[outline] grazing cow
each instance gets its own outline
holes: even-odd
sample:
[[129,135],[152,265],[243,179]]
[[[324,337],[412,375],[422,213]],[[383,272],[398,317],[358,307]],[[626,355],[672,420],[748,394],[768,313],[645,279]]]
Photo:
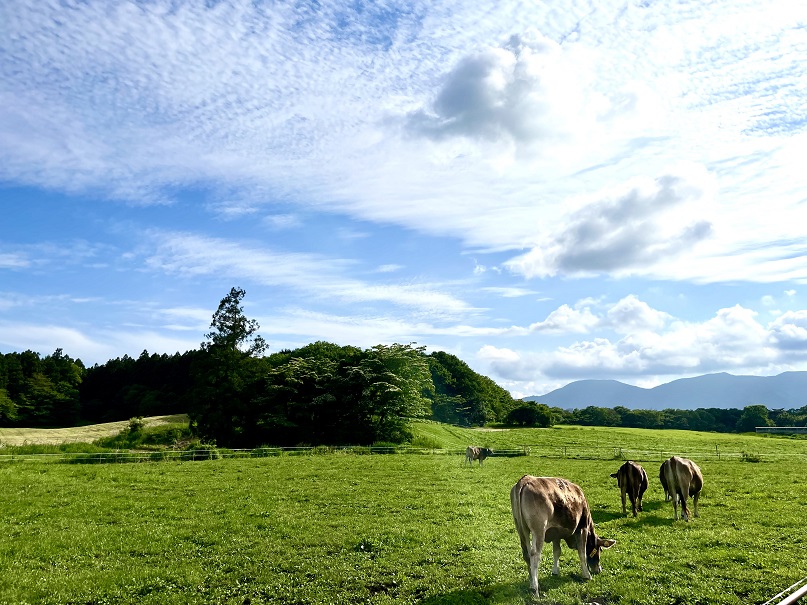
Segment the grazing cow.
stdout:
[[470,465],[472,465],[473,460],[478,460],[480,466],[482,466],[484,459],[492,455],[493,451],[491,449],[475,446],[468,446],[466,449],[466,454],[465,461]]
[[642,498],[644,493],[648,487],[648,477],[642,466],[632,461],[627,461],[620,467],[616,473],[612,473],[610,476],[617,479],[621,497],[623,514],[626,514],[626,493],[630,499],[633,517],[637,517],[637,509],[642,512]]
[[671,495],[674,511],[674,518],[678,520],[678,501],[682,503],[682,517],[685,522],[689,520],[689,509],[687,505],[687,498],[693,496],[693,508],[694,516],[698,518],[698,502],[703,483],[703,478],[700,468],[689,459],[674,456],[665,462],[663,468],[668,490]]
[[665,460],[662,464],[660,468],[659,475],[659,479],[665,494],[665,501],[670,500],[670,490],[669,490],[666,478],[665,469],[669,462],[669,460]]
[[583,579],[591,579],[591,573],[600,573],[600,551],[615,545],[615,540],[600,539],[596,534],[588,503],[580,487],[564,479],[524,475],[511,490],[511,508],[522,550],[523,558],[528,565],[531,590],[537,595],[539,591],[538,576],[542,550],[545,542],[552,542],[554,559],[553,575],[559,574],[560,541],[564,540],[569,547],[578,550]]

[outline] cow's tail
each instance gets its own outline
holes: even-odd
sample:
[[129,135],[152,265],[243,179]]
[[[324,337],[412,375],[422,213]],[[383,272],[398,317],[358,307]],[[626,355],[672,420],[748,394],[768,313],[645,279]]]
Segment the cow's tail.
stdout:
[[524,480],[526,476],[525,474],[511,490],[511,508],[514,522],[521,546],[524,560],[529,564],[530,559],[529,550],[529,529],[524,521],[521,503],[521,495],[525,484]]

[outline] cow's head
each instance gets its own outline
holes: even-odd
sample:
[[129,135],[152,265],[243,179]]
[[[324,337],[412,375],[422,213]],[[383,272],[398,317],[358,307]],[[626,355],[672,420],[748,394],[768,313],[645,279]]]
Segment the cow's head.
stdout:
[[603,539],[596,536],[593,532],[588,535],[586,548],[587,564],[591,573],[596,574],[601,573],[600,554],[602,550],[607,549],[614,545],[617,541],[609,539]]

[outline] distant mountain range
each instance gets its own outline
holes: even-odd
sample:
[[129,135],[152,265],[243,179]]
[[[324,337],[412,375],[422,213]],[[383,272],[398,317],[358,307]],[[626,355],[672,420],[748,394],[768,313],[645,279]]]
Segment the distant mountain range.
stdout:
[[524,399],[566,409],[582,408],[590,406],[608,407],[623,406],[630,409],[660,410],[664,409],[733,408],[741,409],[748,405],[761,404],[770,409],[795,409],[807,405],[807,371],[795,371],[767,377],[753,376],[737,376],[726,373],[710,374],[692,378],[680,379],[648,389],[632,386],[613,380],[579,380],[543,395],[525,397]]

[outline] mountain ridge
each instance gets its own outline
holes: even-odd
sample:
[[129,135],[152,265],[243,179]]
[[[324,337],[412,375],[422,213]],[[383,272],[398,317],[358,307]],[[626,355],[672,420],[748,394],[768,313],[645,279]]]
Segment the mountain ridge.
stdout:
[[604,380],[596,379],[575,381],[545,394],[524,397],[524,401],[536,401],[551,406],[569,409],[593,406],[612,408],[618,406],[634,409],[658,410],[667,409],[730,408],[741,409],[749,405],[760,404],[770,409],[796,409],[807,405],[807,371],[789,371],[773,376],[734,375],[724,372],[679,379],[650,388],[637,387],[614,380]]

